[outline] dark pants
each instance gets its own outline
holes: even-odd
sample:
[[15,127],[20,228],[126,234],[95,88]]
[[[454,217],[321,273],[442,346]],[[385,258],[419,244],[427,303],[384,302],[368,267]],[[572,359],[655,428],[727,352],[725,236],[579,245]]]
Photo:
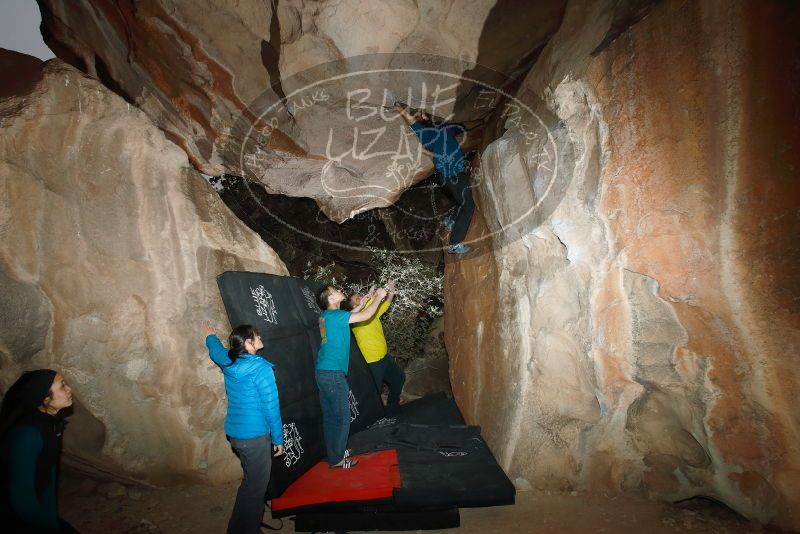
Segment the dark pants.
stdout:
[[350,425],[349,385],[343,371],[316,370],[315,375],[318,386],[323,420],[323,427],[328,465],[334,465],[340,462],[343,458],[347,443]]
[[389,354],[379,360],[368,364],[374,380],[379,392],[385,382],[389,387],[387,403],[390,407],[399,404],[400,396],[406,378],[403,371]]
[[467,170],[453,177],[446,177],[442,178],[443,185],[448,193],[456,203],[455,212],[455,222],[450,234],[449,244],[454,245],[462,242],[466,236],[474,211],[475,206],[470,185],[470,174]]
[[271,465],[271,442],[270,435],[249,439],[243,439],[229,438],[232,448],[239,458],[244,472],[244,477],[239,487],[227,530],[227,534],[258,534],[263,517],[265,504],[265,496],[270,477]]

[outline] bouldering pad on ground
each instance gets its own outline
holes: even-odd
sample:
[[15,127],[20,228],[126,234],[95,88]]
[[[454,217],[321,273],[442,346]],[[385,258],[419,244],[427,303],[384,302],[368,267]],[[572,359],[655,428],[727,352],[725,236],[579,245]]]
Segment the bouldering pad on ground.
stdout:
[[330,469],[326,461],[320,462],[289,486],[281,497],[273,499],[272,504],[273,516],[278,517],[289,515],[294,511],[305,506],[323,504],[391,500],[395,489],[400,487],[400,476],[396,451],[390,450],[355,456],[359,464],[350,469]]
[[[514,503],[515,488],[497,462],[480,434],[480,427],[463,425],[463,418],[452,400],[443,397],[420,399],[402,407],[393,417],[388,415],[375,423],[369,428],[350,437],[349,444],[356,453],[392,449],[397,450],[401,476],[401,487],[395,491],[395,504],[408,507],[457,505],[461,507],[505,505]],[[430,424],[419,423],[426,419]]]
[[313,299],[321,285],[315,282],[266,274],[228,272],[217,279],[231,324],[251,323],[259,329],[265,342],[264,357],[274,364],[283,420],[286,454],[274,460],[269,494],[273,499],[273,517],[296,514],[296,531],[353,530],[410,530],[451,528],[459,525],[458,506],[488,506],[514,503],[514,487],[497,463],[480,433],[480,427],[466,425],[463,416],[453,400],[442,394],[423,398],[385,412],[368,368],[354,341],[351,347],[348,381],[351,387],[351,424],[349,444],[362,463],[352,470],[330,470],[322,459],[324,452],[321,411],[314,376],[314,364],[320,341],[317,319],[320,311]]

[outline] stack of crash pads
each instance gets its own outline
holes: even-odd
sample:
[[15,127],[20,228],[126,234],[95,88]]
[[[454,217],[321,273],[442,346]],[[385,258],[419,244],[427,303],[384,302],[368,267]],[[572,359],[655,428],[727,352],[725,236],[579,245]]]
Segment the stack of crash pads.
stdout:
[[264,345],[261,355],[274,364],[280,400],[286,454],[273,460],[269,492],[275,517],[295,516],[296,531],[353,530],[407,530],[448,528],[459,525],[458,507],[510,504],[514,503],[514,487],[500,468],[476,427],[465,425],[462,415],[452,400],[440,395],[420,399],[402,406],[393,412],[385,412],[368,368],[352,338],[349,373],[351,421],[349,445],[361,463],[352,470],[330,470],[322,459],[325,455],[321,411],[314,375],[315,358],[320,342],[318,319],[321,311],[315,299],[322,285],[312,281],[260,273],[228,272],[218,276],[218,283],[231,325],[252,324],[260,332]]

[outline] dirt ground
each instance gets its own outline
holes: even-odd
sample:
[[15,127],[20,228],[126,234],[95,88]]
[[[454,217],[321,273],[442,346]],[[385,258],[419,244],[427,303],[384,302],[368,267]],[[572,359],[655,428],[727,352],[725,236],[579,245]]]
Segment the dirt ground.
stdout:
[[[546,533],[646,533],[650,534],[685,533],[775,533],[779,531],[743,519],[728,509],[710,501],[694,501],[680,505],[669,505],[634,497],[608,497],[571,493],[525,491],[517,493],[516,505],[460,510],[461,527],[442,531],[423,531],[428,533],[469,534]],[[62,474],[60,506],[62,516],[83,534],[196,533],[224,533],[238,483],[219,486],[196,485],[168,488],[145,488],[100,481],[66,470]],[[278,532],[295,533],[293,522],[288,518]],[[277,527],[281,523],[267,515],[264,520]]]

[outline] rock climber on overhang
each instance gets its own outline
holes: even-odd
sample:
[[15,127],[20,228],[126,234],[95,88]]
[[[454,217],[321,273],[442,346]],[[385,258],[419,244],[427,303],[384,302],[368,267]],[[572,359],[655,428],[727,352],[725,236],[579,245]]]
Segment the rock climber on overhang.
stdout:
[[421,110],[411,110],[403,103],[395,102],[392,109],[400,114],[417,136],[424,147],[432,153],[434,166],[440,182],[456,203],[455,214],[453,218],[447,251],[452,254],[463,254],[470,251],[471,247],[463,242],[469,228],[475,205],[470,186],[470,172],[463,152],[456,136],[466,131],[465,125],[457,123],[435,122],[429,114]]

